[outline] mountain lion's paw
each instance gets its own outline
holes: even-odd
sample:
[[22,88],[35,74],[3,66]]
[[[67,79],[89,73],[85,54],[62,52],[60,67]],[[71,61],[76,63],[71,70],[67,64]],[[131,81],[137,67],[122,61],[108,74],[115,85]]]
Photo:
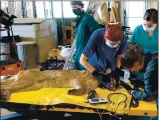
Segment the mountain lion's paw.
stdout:
[[73,95],[80,96],[85,94],[85,90],[81,89],[71,89],[73,90],[69,90],[68,93],[69,95]]
[[77,91],[77,89],[71,89],[73,90],[69,90],[68,93],[70,95],[75,95]]

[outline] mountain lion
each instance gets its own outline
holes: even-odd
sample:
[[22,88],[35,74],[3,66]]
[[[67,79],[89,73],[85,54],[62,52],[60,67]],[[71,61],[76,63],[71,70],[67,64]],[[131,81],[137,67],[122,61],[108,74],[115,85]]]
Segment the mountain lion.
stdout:
[[100,85],[100,81],[89,72],[87,71],[68,70],[62,70],[46,71],[28,70],[24,71],[19,72],[17,75],[16,75],[5,80],[1,80],[1,100],[8,100],[11,94],[13,93],[29,91],[34,91],[43,88],[75,88],[73,89],[68,91],[69,96],[70,95],[74,95],[78,96],[83,95],[90,92],[90,91],[94,90]]

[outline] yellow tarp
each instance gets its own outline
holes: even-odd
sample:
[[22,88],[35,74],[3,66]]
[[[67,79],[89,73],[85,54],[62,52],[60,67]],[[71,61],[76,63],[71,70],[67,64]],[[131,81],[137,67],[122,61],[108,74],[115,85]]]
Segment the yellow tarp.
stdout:
[[[87,103],[87,94],[82,96],[76,96],[68,95],[67,92],[70,88],[42,88],[44,89],[39,89],[41,90],[27,92],[15,93],[11,95],[9,102],[22,103],[32,104],[37,105],[54,105],[62,103],[66,103],[76,105],[90,108],[105,109],[109,111],[118,113],[119,114],[127,114],[129,111],[131,97],[124,88],[120,88],[115,92],[120,93],[124,93],[127,97],[127,105],[125,109],[123,109],[124,105],[125,104],[120,104],[120,105],[117,110],[117,107],[118,103],[124,100],[126,98],[122,95],[113,95],[111,96],[111,100],[114,101],[115,104],[107,104],[109,103],[101,104],[96,104],[90,105],[92,104]],[[112,91],[107,91],[109,90],[97,88],[96,90],[97,94],[97,97],[104,98],[108,99],[107,98],[108,94],[113,93]]]

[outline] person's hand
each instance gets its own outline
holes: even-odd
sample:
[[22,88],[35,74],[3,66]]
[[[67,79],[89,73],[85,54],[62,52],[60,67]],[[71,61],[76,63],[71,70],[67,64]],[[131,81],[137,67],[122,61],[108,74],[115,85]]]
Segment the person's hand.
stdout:
[[107,73],[96,71],[98,70],[94,70],[92,73],[93,77],[94,76],[102,82],[103,81],[107,78],[108,78],[109,75],[105,74]]
[[134,86],[134,89],[139,89],[140,88],[144,89],[145,85],[144,81],[140,79],[136,78],[128,78],[130,79],[130,83]]
[[109,78],[109,74],[103,73],[105,72],[100,72],[96,70],[95,69],[92,73],[92,75],[96,77],[100,80],[103,81],[107,78]]
[[93,71],[92,75],[94,75],[100,82],[100,86],[99,87],[101,88],[105,88],[109,90],[116,90],[118,86],[118,78],[117,80],[115,76],[114,78],[111,73],[107,74],[102,72],[98,72],[96,69],[95,71]]
[[106,73],[97,71],[98,70],[94,70],[92,73],[92,75],[96,76],[101,75],[102,76],[106,76]]
[[116,68],[113,72],[112,70],[112,75],[113,77],[117,77],[121,76],[124,77],[124,71],[123,71],[117,67]]
[[120,85],[122,85],[129,93],[133,93],[132,92],[133,89],[127,84],[123,81],[120,81]]

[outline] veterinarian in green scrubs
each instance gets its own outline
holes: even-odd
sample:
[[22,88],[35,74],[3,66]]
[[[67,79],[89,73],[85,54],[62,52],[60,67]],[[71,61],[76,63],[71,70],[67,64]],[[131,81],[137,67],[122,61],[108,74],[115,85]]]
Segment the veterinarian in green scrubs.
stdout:
[[[143,18],[143,24],[140,25],[135,28],[132,35],[131,40],[130,40],[133,45],[140,45],[143,50],[143,54],[149,53],[158,52],[158,11],[155,9],[152,8],[147,10],[146,11]],[[144,73],[139,71],[138,73],[135,73],[137,77],[138,78],[142,80],[144,79]]]
[[158,11],[155,9],[147,9],[145,13],[143,19],[143,24],[140,25],[135,28],[132,34],[131,41],[132,44],[136,44],[141,46],[145,55],[145,53],[150,53],[157,52],[158,50],[158,23],[157,25],[158,21]]
[[77,70],[84,70],[85,68],[79,63],[80,57],[82,53],[82,52],[86,45],[93,31],[99,28],[101,26],[94,20],[93,16],[92,16],[88,14],[83,10],[84,4],[80,1],[71,1],[71,6],[74,14],[78,16],[77,17],[75,21],[75,34],[76,50],[74,58],[74,69]]

